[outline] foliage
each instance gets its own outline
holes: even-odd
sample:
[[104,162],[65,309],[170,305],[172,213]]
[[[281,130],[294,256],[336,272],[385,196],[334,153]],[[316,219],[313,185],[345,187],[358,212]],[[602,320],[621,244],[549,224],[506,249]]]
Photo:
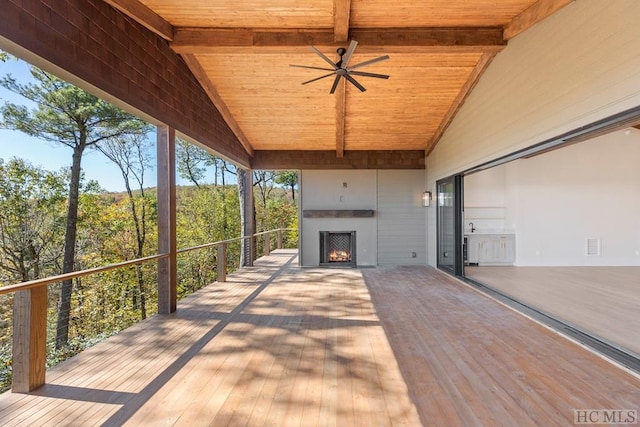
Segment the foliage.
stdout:
[[[177,228],[180,232],[178,236],[178,246],[184,248],[196,246],[207,243],[235,238],[240,235],[239,200],[234,187],[202,186],[203,187],[182,188],[179,194],[178,203]],[[199,289],[215,280],[216,253],[214,248],[192,252],[178,257],[178,276],[179,286],[178,293],[180,297]],[[227,258],[230,262],[229,271],[237,268],[240,256],[238,245],[230,245],[227,250]]]
[[219,182],[222,186],[226,185],[227,174],[236,175],[236,166],[199,147],[181,139],[178,139],[176,145],[176,157],[177,169],[179,176],[191,182],[197,187],[205,184],[205,178],[207,174],[207,169],[213,167],[213,176],[214,180],[213,184],[217,186]]
[[0,283],[27,281],[56,273],[61,261],[59,249],[64,231],[64,221],[66,182],[67,177],[60,173],[44,171],[21,159],[13,159],[6,163],[0,158]]
[[295,204],[295,189],[298,183],[298,173],[295,171],[283,171],[278,173],[275,177],[275,183],[280,185],[291,190],[291,194],[292,200]]
[[[26,106],[7,102],[0,109],[3,118],[2,126],[51,142],[64,145],[72,149],[71,173],[69,183],[62,273],[74,272],[81,175],[81,160],[85,150],[94,147],[101,142],[131,134],[142,134],[147,130],[146,125],[140,120],[89,93],[32,65],[30,69],[34,81],[23,85],[10,75],[0,78],[0,85],[13,92],[37,104],[34,110],[29,110]],[[72,287],[71,281],[67,280],[62,283],[60,294],[56,348],[59,349],[67,344]]]
[[[105,102],[32,66],[33,83],[22,85],[10,76],[0,79],[1,85],[35,102],[35,110],[9,103],[0,107],[1,125],[72,149],[72,167],[59,172],[46,171],[20,159],[0,160],[0,286],[75,270],[89,269],[157,253],[157,197],[154,189],[144,188],[144,176],[150,165],[146,136],[148,126]],[[50,285],[47,328],[48,367],[55,364],[157,312],[157,269],[154,261]],[[226,183],[230,176],[239,173],[235,166],[196,147],[179,144],[177,156],[183,167],[181,174],[190,174],[194,186],[177,188],[177,225],[178,247],[185,248],[238,237],[242,230],[238,189]],[[285,190],[277,186],[279,175],[272,171],[258,171],[256,214],[258,230],[297,226],[297,209]],[[216,280],[217,251],[213,248],[187,252],[178,257],[179,298]],[[86,148],[98,149],[120,169],[126,191],[118,194],[106,193],[94,182],[83,183],[81,159]],[[12,319],[12,295],[0,296],[0,391],[10,386]],[[230,273],[240,265],[240,243],[228,244],[226,260]],[[213,183],[205,182],[206,168],[214,168]],[[297,237],[286,235],[284,243],[290,247],[295,246]]]

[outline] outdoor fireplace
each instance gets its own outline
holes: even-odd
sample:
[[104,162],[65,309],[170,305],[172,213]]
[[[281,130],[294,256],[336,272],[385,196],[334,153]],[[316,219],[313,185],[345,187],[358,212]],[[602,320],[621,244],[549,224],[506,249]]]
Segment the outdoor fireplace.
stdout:
[[320,266],[329,267],[356,267],[356,231],[320,231]]

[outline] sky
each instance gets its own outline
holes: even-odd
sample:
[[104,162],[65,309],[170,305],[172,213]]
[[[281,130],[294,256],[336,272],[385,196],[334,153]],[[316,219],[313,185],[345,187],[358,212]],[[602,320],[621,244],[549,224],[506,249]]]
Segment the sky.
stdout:
[[[0,157],[6,161],[15,157],[25,159],[34,165],[47,170],[57,171],[63,168],[70,168],[71,164],[72,149],[61,144],[56,144],[32,137],[20,132],[0,128]],[[86,181],[91,180],[97,181],[104,190],[111,192],[119,192],[125,189],[124,182],[119,170],[114,164],[98,151],[92,150],[86,150],[82,159],[82,167]],[[21,60],[11,59],[5,62],[0,61],[0,77],[10,74],[20,83],[28,83],[31,78],[29,64]],[[34,109],[34,104],[22,97],[0,86],[0,106],[8,102],[24,105]],[[153,187],[157,184],[155,168],[145,173],[145,187]],[[190,185],[187,181],[177,176],[177,185]],[[155,160],[155,144],[154,142],[151,154]],[[207,182],[213,182],[213,178],[209,177]],[[155,139],[154,134],[150,137]]]

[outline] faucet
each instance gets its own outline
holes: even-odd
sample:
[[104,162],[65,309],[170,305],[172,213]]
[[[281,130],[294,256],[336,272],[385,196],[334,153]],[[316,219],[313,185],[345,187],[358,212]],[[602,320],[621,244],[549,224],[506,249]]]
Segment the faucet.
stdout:
[[474,222],[470,222],[469,224],[470,228],[470,231],[473,233],[476,229],[473,223]]

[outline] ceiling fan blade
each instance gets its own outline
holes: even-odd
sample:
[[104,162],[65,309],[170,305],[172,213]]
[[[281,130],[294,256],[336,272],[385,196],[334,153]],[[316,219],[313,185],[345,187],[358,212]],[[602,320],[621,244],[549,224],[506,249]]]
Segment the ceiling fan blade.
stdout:
[[365,61],[350,67],[348,67],[348,71],[349,71],[369,65],[378,62],[389,59],[391,58],[387,55],[385,55],[380,57]]
[[349,74],[360,76],[377,78],[382,79],[387,79],[391,76],[387,75],[374,73],[363,72],[357,71],[349,71]]
[[329,71],[333,71],[332,69],[328,68],[318,67],[312,66],[298,65],[294,64],[290,64],[290,67],[300,68],[311,69]]
[[352,77],[348,74],[345,74],[344,77],[355,86],[362,92],[366,91],[366,88],[365,88],[360,84]]
[[330,89],[330,94],[334,94],[336,90],[340,80],[340,75],[336,75],[336,77],[332,86],[331,91]]
[[350,59],[356,48],[358,43],[354,40],[352,40],[343,58],[342,65],[341,63],[341,68],[346,69],[347,69],[348,64]]
[[336,73],[334,72],[327,74],[320,77],[314,78],[314,79],[303,82],[302,85],[305,85],[309,83],[314,82],[318,80],[320,80],[333,75]]
[[332,69],[336,69],[338,68],[336,64],[323,54],[323,53],[313,46],[309,46],[310,49],[318,55],[324,60],[328,63],[334,68]]

